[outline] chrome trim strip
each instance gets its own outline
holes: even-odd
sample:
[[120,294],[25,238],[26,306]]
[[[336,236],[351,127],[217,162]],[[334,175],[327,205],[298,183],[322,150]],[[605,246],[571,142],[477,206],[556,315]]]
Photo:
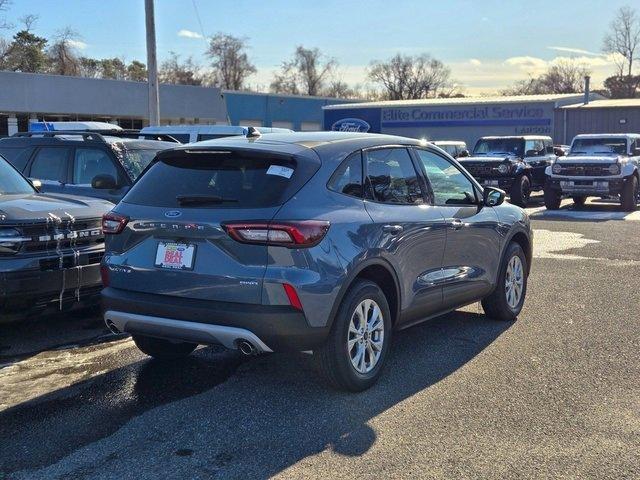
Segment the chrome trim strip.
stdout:
[[239,339],[249,341],[259,352],[273,352],[259,337],[252,332],[245,329],[234,327],[208,324],[158,317],[115,311],[107,311],[104,315],[104,320],[113,323],[117,329],[123,332],[162,336],[204,344],[220,344],[230,349],[237,349],[235,341]]

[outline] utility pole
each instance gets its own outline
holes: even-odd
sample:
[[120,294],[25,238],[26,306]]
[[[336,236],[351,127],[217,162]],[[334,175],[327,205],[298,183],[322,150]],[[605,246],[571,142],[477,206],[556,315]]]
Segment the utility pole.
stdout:
[[148,92],[149,126],[158,126],[160,122],[159,89],[157,71],[156,44],[154,7],[154,0],[145,0],[146,34],[147,59],[148,81]]

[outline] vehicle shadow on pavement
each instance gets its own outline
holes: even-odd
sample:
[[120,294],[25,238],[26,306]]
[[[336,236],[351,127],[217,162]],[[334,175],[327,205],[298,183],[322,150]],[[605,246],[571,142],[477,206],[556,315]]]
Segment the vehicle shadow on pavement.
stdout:
[[[108,450],[111,475],[150,468],[169,475],[178,462],[191,462],[194,474],[232,476],[269,477],[307,457],[329,449],[344,456],[358,456],[366,453],[377,440],[377,435],[367,422],[389,409],[436,384],[463,367],[513,324],[489,320],[483,314],[457,311],[395,334],[391,355],[380,382],[368,391],[356,394],[332,391],[318,380],[307,354],[276,354],[246,359],[232,352],[200,349],[190,358],[171,364],[145,360],[96,376],[89,380],[7,410],[1,414],[3,454],[0,472],[7,473],[49,465],[71,454],[58,468],[72,476],[79,463],[99,463]],[[103,449],[87,445],[102,438]],[[166,459],[167,441],[175,454]],[[55,437],[56,441],[43,444],[41,439]],[[33,422],[34,417],[45,420]]]

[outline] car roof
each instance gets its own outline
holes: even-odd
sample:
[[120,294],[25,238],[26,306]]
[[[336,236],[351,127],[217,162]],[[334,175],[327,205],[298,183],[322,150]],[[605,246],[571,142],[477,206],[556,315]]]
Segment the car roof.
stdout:
[[85,145],[94,147],[107,145],[110,146],[116,143],[126,144],[130,148],[151,148],[160,147],[165,149],[175,147],[178,143],[146,139],[111,136],[107,134],[102,135],[105,141],[94,139],[84,139],[81,134],[91,132],[80,132],[77,134],[61,135],[50,137],[39,136],[21,137],[7,137],[0,139],[0,145],[5,146],[18,146],[22,147],[35,146],[64,145]]
[[403,137],[390,135],[352,132],[339,132],[327,131],[325,132],[298,132],[265,134],[255,137],[245,137],[241,136],[227,137],[188,144],[177,147],[171,150],[200,150],[225,148],[256,149],[286,152],[300,151],[306,149],[313,149],[319,152],[349,148],[358,149],[386,145],[426,145],[425,141]]
[[508,135],[506,136],[486,136],[480,137],[480,140],[485,139],[520,139],[529,140],[546,139],[551,140],[551,136],[535,135]]
[[466,145],[466,142],[462,141],[458,141],[440,140],[436,140],[431,142],[435,145]]
[[575,136],[574,139],[579,138],[618,138],[622,137],[631,138],[640,138],[640,134],[630,133],[608,133],[606,134],[580,134]]

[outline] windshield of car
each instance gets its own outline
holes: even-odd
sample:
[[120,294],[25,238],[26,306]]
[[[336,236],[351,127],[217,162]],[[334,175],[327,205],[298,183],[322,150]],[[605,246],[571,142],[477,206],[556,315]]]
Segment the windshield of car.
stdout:
[[28,181],[17,172],[7,161],[0,157],[0,195],[17,194],[31,194],[35,191]]
[[616,137],[612,138],[581,138],[575,139],[571,147],[570,155],[590,155],[597,154],[620,155],[626,155],[627,151],[626,152],[627,145],[626,138],[622,137]]
[[158,152],[170,148],[174,148],[177,144],[172,142],[132,140],[117,142],[112,143],[112,147],[121,161],[123,166],[132,180],[135,180],[140,174],[151,162]]
[[524,140],[519,138],[493,138],[491,139],[487,138],[481,139],[480,138],[476,144],[473,153],[475,155],[504,154],[515,155],[520,157],[524,157]]

